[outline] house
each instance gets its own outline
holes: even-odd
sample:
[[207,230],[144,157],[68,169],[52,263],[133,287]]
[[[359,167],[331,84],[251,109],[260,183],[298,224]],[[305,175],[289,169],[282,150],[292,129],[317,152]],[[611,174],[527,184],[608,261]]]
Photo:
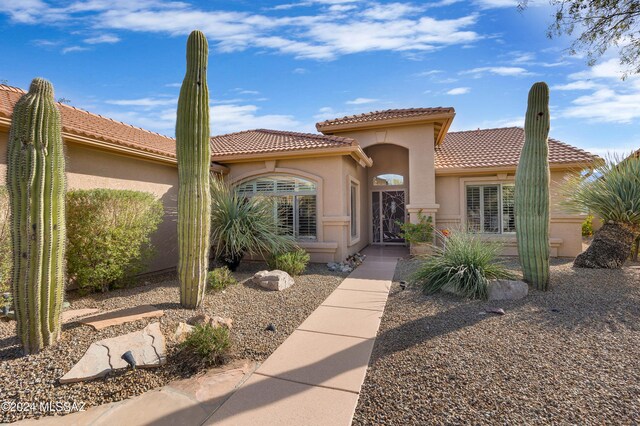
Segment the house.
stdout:
[[[212,172],[222,175],[247,197],[257,194],[274,197],[278,207],[273,212],[317,262],[340,260],[370,244],[403,244],[398,223],[416,219],[420,212],[433,217],[439,229],[465,227],[483,234],[484,238],[504,241],[507,254],[516,254],[513,202],[514,175],[524,139],[524,130],[516,127],[458,132],[448,132],[455,115],[454,108],[414,108],[371,112],[317,123],[318,134],[259,129],[211,137]],[[69,106],[60,104],[67,155],[68,188],[89,188],[98,187],[149,191],[161,199],[165,208],[165,218],[154,238],[159,254],[149,269],[158,270],[175,266],[177,259],[175,222],[177,186],[177,166],[173,139]],[[559,184],[566,175],[594,165],[597,156],[550,138],[551,200],[551,252],[553,256],[576,256],[581,250],[581,216],[564,213],[559,205]],[[24,92],[17,88],[0,85],[0,168],[6,168],[6,147],[13,105]]]

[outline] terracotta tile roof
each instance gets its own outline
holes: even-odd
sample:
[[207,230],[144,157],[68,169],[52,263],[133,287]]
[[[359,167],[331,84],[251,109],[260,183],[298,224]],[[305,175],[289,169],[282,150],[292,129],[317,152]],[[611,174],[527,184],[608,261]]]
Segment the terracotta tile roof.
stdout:
[[215,160],[216,156],[250,154],[306,150],[313,149],[358,146],[357,142],[350,138],[324,135],[262,129],[257,129],[211,137],[212,154]]
[[[517,166],[520,154],[525,138],[524,129],[519,127],[504,128],[451,132],[446,135],[444,143],[436,147],[435,156],[435,162],[436,170],[467,168],[484,168],[488,167]],[[560,164],[565,163],[589,163],[595,161],[598,157],[585,151],[549,137],[549,157],[550,163]]]
[[388,120],[397,119],[426,118],[430,116],[455,112],[454,108],[450,107],[435,107],[433,108],[421,108],[399,109],[392,109],[380,111],[375,111],[356,115],[352,115],[316,123],[316,127],[318,131],[322,131],[331,126],[345,125],[349,124],[364,123]]
[[[107,142],[127,148],[160,155],[175,159],[175,139],[98,115],[64,104],[58,103],[62,119],[63,131],[69,134]],[[25,92],[21,89],[0,84],[0,117],[11,118],[14,105]]]

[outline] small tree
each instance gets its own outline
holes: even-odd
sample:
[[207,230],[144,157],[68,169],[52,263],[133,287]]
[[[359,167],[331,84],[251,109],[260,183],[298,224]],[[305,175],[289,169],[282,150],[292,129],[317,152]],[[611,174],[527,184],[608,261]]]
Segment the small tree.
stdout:
[[565,199],[563,203],[569,210],[582,213],[586,210],[592,212],[601,218],[604,225],[595,233],[593,241],[588,249],[577,257],[574,263],[575,267],[604,268],[618,268],[622,266],[631,253],[631,248],[636,236],[640,230],[640,157],[632,156],[622,161],[613,157],[600,164],[592,174],[579,175],[569,178],[563,188]]
[[[628,73],[635,74],[640,73],[640,0],[550,0],[551,5],[556,7],[555,21],[549,26],[547,34],[550,38],[564,34],[572,35],[577,29],[580,33],[571,46],[572,55],[580,51],[585,51],[589,59],[589,65],[593,65],[609,48],[620,48],[620,63],[627,66],[625,77]],[[520,0],[519,9],[527,8],[528,0]]]

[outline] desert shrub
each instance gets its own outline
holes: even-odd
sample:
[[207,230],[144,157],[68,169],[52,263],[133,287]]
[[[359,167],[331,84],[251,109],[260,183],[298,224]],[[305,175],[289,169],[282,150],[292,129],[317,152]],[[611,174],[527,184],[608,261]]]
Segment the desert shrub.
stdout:
[[67,256],[67,268],[69,277],[84,291],[96,290],[105,291],[111,286],[123,285],[133,276],[143,271],[148,261],[154,253],[150,238],[162,219],[163,213],[162,203],[149,193],[127,190],[94,189],[70,191],[67,195],[67,233],[68,237]]
[[614,156],[599,164],[593,173],[569,177],[562,189],[565,199],[561,203],[572,211],[580,213],[586,210],[595,214],[601,218],[604,223],[610,221],[627,225],[636,228],[640,227],[640,156],[632,157],[622,160]]
[[224,290],[226,288],[231,285],[237,284],[237,281],[233,275],[230,269],[225,266],[214,269],[207,274],[207,284],[209,289],[216,291]]
[[305,271],[306,267],[310,260],[310,256],[304,249],[297,249],[295,250],[275,255],[267,258],[267,264],[270,269],[276,269],[284,271],[293,276],[302,274]]
[[229,354],[231,347],[231,341],[229,331],[226,327],[215,327],[210,324],[207,323],[203,324],[199,324],[194,327],[193,331],[188,334],[185,341],[181,345],[181,349],[185,357],[193,363],[202,364],[205,366],[213,366],[223,364],[226,360]]
[[421,210],[418,214],[418,223],[405,222],[400,224],[401,232],[402,230],[401,237],[411,244],[416,243],[429,242],[433,242],[433,231],[432,216],[425,216]]
[[593,235],[593,215],[588,215],[585,219],[582,224],[582,236],[585,237],[589,237]]
[[9,290],[10,278],[12,267],[11,227],[10,220],[10,213],[8,192],[5,187],[0,187],[0,292],[5,292]]
[[434,255],[425,259],[412,278],[413,283],[421,286],[424,292],[431,294],[441,290],[445,290],[461,296],[476,299],[486,299],[488,295],[487,282],[491,279],[509,279],[515,276],[498,261],[501,245],[496,242],[482,241],[479,235],[463,231],[450,232],[446,241],[446,245],[444,249],[437,248]]
[[211,182],[212,210],[211,225],[211,233],[212,253],[218,261],[222,262],[234,271],[246,253],[253,253],[265,256],[271,253],[278,253],[288,251],[295,247],[293,239],[287,235],[283,235],[277,223],[273,213],[274,205],[271,199],[264,197],[246,197],[238,193],[221,179],[213,178]]

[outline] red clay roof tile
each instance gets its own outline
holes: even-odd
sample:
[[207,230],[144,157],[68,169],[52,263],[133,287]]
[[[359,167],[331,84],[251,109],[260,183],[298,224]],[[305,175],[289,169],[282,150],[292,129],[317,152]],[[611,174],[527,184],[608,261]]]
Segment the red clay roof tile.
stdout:
[[341,118],[337,118],[316,123],[316,128],[319,132],[328,127],[333,126],[349,124],[373,122],[393,119],[418,118],[447,113],[453,113],[456,111],[451,107],[435,107],[433,108],[420,108],[398,109],[392,109],[380,111],[375,111],[356,115],[346,116]]

